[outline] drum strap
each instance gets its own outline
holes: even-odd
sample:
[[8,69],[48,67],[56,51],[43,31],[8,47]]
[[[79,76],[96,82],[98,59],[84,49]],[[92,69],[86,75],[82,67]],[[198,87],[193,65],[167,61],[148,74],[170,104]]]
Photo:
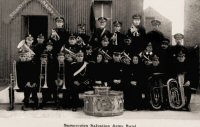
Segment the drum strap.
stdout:
[[79,70],[78,70],[72,75],[75,76],[79,74],[79,73],[85,69],[88,63],[86,62],[84,62],[84,63]]

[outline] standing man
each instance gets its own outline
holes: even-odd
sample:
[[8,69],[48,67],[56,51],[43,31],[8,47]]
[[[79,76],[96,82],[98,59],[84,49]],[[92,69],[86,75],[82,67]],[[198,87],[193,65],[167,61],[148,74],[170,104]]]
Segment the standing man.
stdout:
[[163,33],[159,30],[161,23],[160,21],[155,19],[156,20],[152,20],[151,23],[153,27],[153,30],[147,33],[147,40],[148,42],[152,42],[153,48],[156,54],[158,54],[158,52],[161,46],[161,43],[164,37]]
[[112,36],[110,40],[111,40],[112,47],[120,48],[123,49],[124,42],[125,36],[125,35],[121,33],[122,22],[121,22],[117,20],[113,22],[114,28],[114,33],[112,33]]
[[132,24],[129,30],[128,31],[127,35],[131,38],[132,43],[131,44],[132,54],[139,54],[143,49],[144,51],[145,45],[145,40],[146,32],[145,28],[141,25],[141,15],[137,14],[136,14],[132,16],[133,20]]
[[99,46],[101,41],[104,36],[107,36],[110,40],[111,35],[110,31],[106,29],[107,22],[107,18],[103,17],[99,17],[98,20],[98,24],[99,28],[97,28],[93,35],[92,39],[91,42],[92,40],[91,45],[94,47],[98,47]]
[[68,39],[69,35],[69,34],[64,27],[64,25],[65,21],[63,17],[58,17],[55,19],[56,23],[56,28],[52,29],[52,33],[51,34],[50,39],[53,43],[54,51],[52,51],[56,54],[58,54],[60,52],[61,48]]

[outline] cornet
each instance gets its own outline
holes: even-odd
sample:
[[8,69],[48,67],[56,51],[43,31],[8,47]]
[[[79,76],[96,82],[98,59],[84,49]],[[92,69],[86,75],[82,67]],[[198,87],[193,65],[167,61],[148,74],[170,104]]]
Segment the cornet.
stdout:
[[57,34],[56,30],[52,29],[52,31],[51,38],[55,40],[56,41],[60,40],[60,36]]

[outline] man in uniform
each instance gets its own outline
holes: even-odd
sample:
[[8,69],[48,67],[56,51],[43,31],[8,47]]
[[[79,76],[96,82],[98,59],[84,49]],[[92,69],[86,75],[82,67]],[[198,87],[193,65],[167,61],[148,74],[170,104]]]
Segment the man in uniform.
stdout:
[[83,40],[85,44],[88,44],[89,42],[90,37],[86,34],[86,24],[80,24],[76,25],[78,26],[78,32],[77,36],[80,36]]
[[123,69],[122,71],[123,67],[121,61],[121,53],[117,50],[116,49],[113,53],[113,61],[109,64],[110,66],[110,74],[109,72],[110,76],[110,78],[111,82],[110,80],[111,88],[113,90],[121,91],[123,90],[122,83],[122,75]]
[[80,50],[76,55],[76,63],[75,63],[71,65],[70,74],[71,83],[70,84],[70,91],[71,101],[72,111],[76,111],[78,107],[82,107],[83,105],[82,99],[81,101],[79,98],[79,94],[82,93],[91,89],[90,82],[91,84],[90,78],[91,80],[90,73],[90,67],[89,69],[88,64],[84,59],[84,52],[83,52]]
[[173,37],[174,37],[176,45],[174,46],[172,46],[172,54],[175,58],[176,54],[179,54],[177,53],[181,50],[186,50],[186,49],[183,44],[184,35],[180,33],[176,33]]
[[110,40],[111,35],[110,31],[106,29],[107,22],[107,18],[103,17],[99,17],[98,20],[99,25],[98,23],[99,27],[100,28],[97,28],[93,35],[92,40],[91,38],[91,43],[90,44],[95,48],[99,46],[101,41],[104,36],[107,36]]
[[132,24],[129,30],[128,31],[127,35],[131,38],[132,41],[131,46],[132,52],[133,54],[137,54],[141,52],[143,49],[144,51],[145,45],[145,39],[146,33],[145,29],[141,24],[141,15],[137,14],[136,14],[132,16],[133,20]]
[[178,83],[184,87],[184,91],[186,103],[184,107],[181,109],[185,111],[190,111],[190,105],[191,93],[191,89],[194,89],[194,84],[192,84],[191,79],[192,75],[190,74],[189,73],[188,66],[189,68],[188,63],[186,59],[187,59],[187,50],[181,49],[181,51],[180,49],[176,55],[176,59],[173,64],[174,65],[172,70],[172,74],[176,80],[177,79],[178,79]]
[[160,63],[160,69],[162,70],[159,70],[163,73],[169,73],[170,69],[170,67],[172,60],[171,48],[169,44],[170,44],[170,40],[167,38],[163,38],[163,40],[162,40],[160,49],[158,55]]
[[121,30],[122,22],[121,22],[117,20],[113,22],[114,28],[114,33],[112,35],[110,41],[111,39],[111,43],[112,47],[115,47],[123,49],[124,43],[125,35],[121,33]]
[[161,23],[160,21],[155,19],[156,20],[152,20],[151,23],[153,27],[153,30],[147,33],[147,37],[146,38],[148,42],[152,42],[153,47],[154,51],[156,54],[158,53],[161,46],[161,43],[164,37],[163,33],[159,30]]
[[47,78],[47,85],[48,87],[45,91],[44,89],[43,95],[44,93],[43,98],[44,96],[43,101],[43,105],[42,105],[43,107],[46,103],[48,101],[52,100],[52,94],[53,96],[53,100],[56,104],[57,102],[56,103],[57,99],[57,94],[55,81],[56,79],[56,70],[55,66],[56,62],[56,56],[53,51],[53,42],[52,44],[51,40],[49,40],[46,46],[46,51],[45,49],[44,54],[47,54],[47,76],[46,74]]
[[63,17],[56,17],[55,22],[56,20],[56,28],[52,29],[52,32],[50,38],[53,43],[54,50],[52,51],[56,54],[59,53],[61,49],[61,48],[68,39],[69,38],[69,34],[64,27],[64,24],[65,22]]

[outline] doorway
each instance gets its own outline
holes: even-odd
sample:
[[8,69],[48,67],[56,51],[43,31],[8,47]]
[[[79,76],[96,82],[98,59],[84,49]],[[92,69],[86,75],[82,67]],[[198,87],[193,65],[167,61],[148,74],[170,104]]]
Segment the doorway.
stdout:
[[48,35],[48,16],[33,16],[27,15],[29,16],[23,16],[22,19],[23,17],[22,30],[22,38],[23,38],[29,34],[31,34],[34,38],[35,39],[36,39],[38,35],[42,33],[46,39]]

